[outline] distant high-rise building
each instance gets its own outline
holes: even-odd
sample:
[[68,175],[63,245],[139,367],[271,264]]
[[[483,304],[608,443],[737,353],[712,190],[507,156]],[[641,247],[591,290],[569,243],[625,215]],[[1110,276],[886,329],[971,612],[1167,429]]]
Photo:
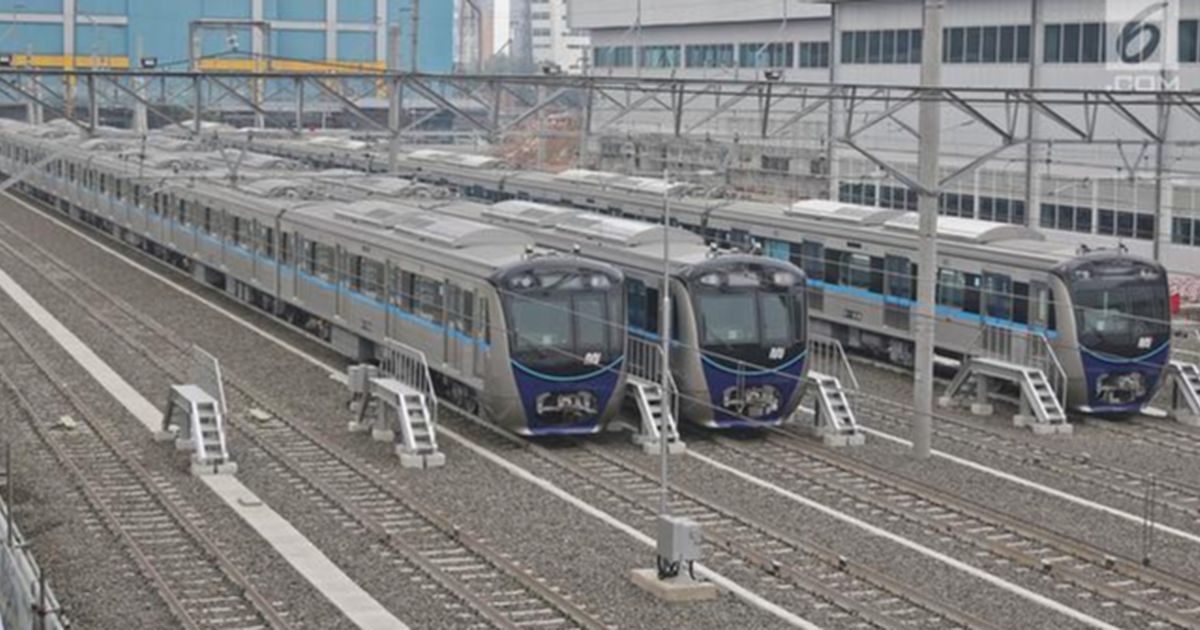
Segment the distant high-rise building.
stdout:
[[584,68],[584,62],[589,40],[585,33],[576,31],[571,28],[568,19],[568,0],[529,0],[531,4],[531,44],[533,61],[538,64],[549,62],[556,64],[565,72],[581,72]]
[[[249,27],[236,24],[202,29],[198,44],[202,69],[251,70],[264,67],[253,62],[253,57],[276,59],[275,68],[320,70],[384,68],[388,60],[388,28],[398,25],[401,31],[400,56],[401,68],[410,67],[412,0],[221,0],[176,0],[162,1],[130,0],[28,0],[24,3],[0,2],[0,53],[13,54],[13,65],[60,68],[87,67],[124,68],[137,65],[139,45],[142,56],[155,58],[160,68],[185,66],[194,47],[188,42],[189,24],[197,20],[264,21],[272,26],[269,44]],[[419,4],[419,67],[421,71],[442,72],[451,70],[455,59],[455,3],[443,0],[425,0]]]

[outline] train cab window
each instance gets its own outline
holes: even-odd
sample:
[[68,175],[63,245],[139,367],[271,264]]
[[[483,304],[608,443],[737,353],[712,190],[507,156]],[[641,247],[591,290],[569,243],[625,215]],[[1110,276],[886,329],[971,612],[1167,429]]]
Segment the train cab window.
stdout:
[[984,273],[982,282],[984,315],[1005,321],[1011,321],[1013,313],[1013,285],[1011,277],[1000,274]]
[[444,323],[444,293],[445,287],[444,283],[418,274],[413,274],[411,291],[412,295],[412,311],[416,314],[426,318],[439,325]]

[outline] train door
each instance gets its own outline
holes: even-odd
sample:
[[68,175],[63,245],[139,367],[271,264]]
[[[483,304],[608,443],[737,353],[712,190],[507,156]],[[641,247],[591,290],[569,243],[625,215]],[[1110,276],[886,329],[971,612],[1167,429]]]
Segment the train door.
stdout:
[[446,348],[445,361],[464,374],[468,373],[466,362],[474,307],[472,303],[473,296],[471,292],[467,291],[447,280],[445,286],[445,297],[444,304],[445,312]]
[[885,290],[886,294],[883,324],[888,327],[906,332],[910,332],[911,316],[915,287],[915,266],[905,256],[887,255],[884,261],[884,268],[886,276]]
[[488,358],[487,354],[492,339],[489,303],[487,295],[480,295],[478,299],[478,305],[475,328],[474,359],[473,364],[474,376],[483,380],[487,374],[487,364]]
[[1008,275],[983,272],[983,288],[982,311],[985,323],[993,328],[990,343],[994,346],[990,350],[1010,359],[1015,358],[1011,324],[1013,312],[1013,279]]

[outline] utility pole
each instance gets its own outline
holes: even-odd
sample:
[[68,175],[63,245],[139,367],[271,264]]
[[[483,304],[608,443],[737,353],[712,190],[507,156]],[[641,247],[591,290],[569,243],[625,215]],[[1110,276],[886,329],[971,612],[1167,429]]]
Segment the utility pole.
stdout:
[[669,453],[667,416],[672,408],[670,367],[671,307],[671,285],[669,240],[670,234],[671,192],[669,166],[664,168],[663,223],[663,281],[660,323],[662,363],[660,376],[662,393],[661,401],[662,411],[660,415],[658,433],[660,452],[660,460],[661,490],[659,512],[661,520],[670,516],[668,470]]
[[933,386],[936,284],[938,275],[936,244],[939,203],[939,169],[941,92],[942,16],[946,0],[923,0],[923,40],[921,64],[921,86],[923,93],[919,108],[919,220],[918,301],[916,311],[916,357],[914,387],[915,415],[912,431],[913,454],[919,459],[930,457],[933,414]]
[[419,33],[420,19],[419,15],[420,5],[420,0],[411,0],[411,33],[410,68],[411,72],[416,73],[419,68],[418,58],[419,42]]

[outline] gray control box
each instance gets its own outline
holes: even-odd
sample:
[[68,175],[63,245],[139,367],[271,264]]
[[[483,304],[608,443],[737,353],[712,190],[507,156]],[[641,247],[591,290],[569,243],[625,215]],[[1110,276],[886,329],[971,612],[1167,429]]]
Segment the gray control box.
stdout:
[[702,534],[700,525],[691,519],[682,517],[660,516],[658,522],[657,552],[659,557],[671,562],[692,562],[700,559],[700,547],[702,540]]

